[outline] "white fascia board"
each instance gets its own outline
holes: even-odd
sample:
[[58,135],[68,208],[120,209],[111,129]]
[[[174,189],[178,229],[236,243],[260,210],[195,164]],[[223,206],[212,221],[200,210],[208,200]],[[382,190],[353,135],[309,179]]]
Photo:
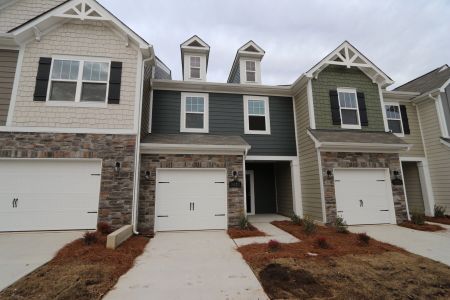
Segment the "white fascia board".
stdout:
[[137,130],[133,129],[107,129],[85,128],[67,128],[45,127],[29,127],[7,126],[0,126],[0,132],[8,132],[12,133],[16,132],[35,133],[72,133],[95,134],[110,134],[131,135],[137,135]]
[[440,89],[438,88],[422,94],[421,94],[418,96],[413,98],[412,101],[412,102],[416,104],[425,100],[431,99],[436,101],[438,99],[436,98],[440,93]]
[[397,153],[403,151],[408,151],[413,146],[410,144],[392,144],[370,143],[352,143],[330,142],[321,142],[319,147],[316,147],[321,151],[346,152],[368,152],[391,153]]
[[401,100],[407,101],[405,100],[411,100],[416,97],[420,95],[420,93],[416,92],[412,92],[396,91],[392,91],[382,90],[383,97],[393,99],[391,98]]
[[440,92],[443,93],[445,92],[445,88],[450,85],[450,77],[440,88]]
[[192,92],[204,92],[227,93],[232,93],[256,95],[271,96],[275,96],[292,97],[290,86],[279,86],[261,85],[257,84],[253,85],[208,82],[194,82],[174,80],[159,80],[152,80],[152,86],[154,90],[166,90]]
[[246,161],[291,161],[298,162],[298,157],[296,156],[264,156],[252,155],[248,155],[250,156],[246,156]]
[[250,150],[251,146],[231,145],[206,145],[184,144],[167,144],[145,143],[141,143],[140,149],[141,153],[148,154],[201,154],[220,154],[237,155],[241,155],[246,154]]

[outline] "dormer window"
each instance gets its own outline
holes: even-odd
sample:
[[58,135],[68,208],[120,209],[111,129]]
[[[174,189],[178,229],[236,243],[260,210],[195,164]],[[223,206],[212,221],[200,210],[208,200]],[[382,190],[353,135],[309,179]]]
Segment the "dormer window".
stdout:
[[249,82],[255,82],[256,80],[256,63],[255,61],[251,61],[247,60],[246,63],[246,81]]
[[201,61],[199,56],[190,56],[190,78],[195,79],[200,79],[200,68],[201,64],[200,61]]

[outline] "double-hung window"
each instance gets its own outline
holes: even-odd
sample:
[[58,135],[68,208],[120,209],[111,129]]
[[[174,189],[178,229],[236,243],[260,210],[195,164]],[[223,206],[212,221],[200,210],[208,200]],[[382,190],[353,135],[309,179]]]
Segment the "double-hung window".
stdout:
[[352,89],[337,89],[338,94],[341,123],[341,127],[351,129],[361,129],[359,112],[358,105],[357,95],[356,90]]
[[249,82],[256,82],[256,62],[254,61],[247,60],[246,62],[245,60],[246,74],[246,81]]
[[201,76],[200,71],[200,64],[201,66],[200,57],[198,56],[190,56],[190,78],[195,79],[200,79]]
[[394,133],[398,135],[403,135],[403,129],[402,118],[400,109],[399,105],[393,104],[387,104],[389,105],[385,105],[386,116],[388,124],[389,130],[393,133]]
[[110,61],[86,60],[64,59],[53,59],[47,99],[51,102],[58,101],[63,101],[67,103],[77,103],[81,102],[86,103],[97,103],[106,104],[107,98],[109,77]]
[[193,132],[206,133],[209,131],[208,104],[208,94],[196,93],[182,93],[181,100],[181,117],[180,132]]
[[269,102],[268,97],[252,96],[244,96],[244,128],[246,134],[270,134],[270,125]]

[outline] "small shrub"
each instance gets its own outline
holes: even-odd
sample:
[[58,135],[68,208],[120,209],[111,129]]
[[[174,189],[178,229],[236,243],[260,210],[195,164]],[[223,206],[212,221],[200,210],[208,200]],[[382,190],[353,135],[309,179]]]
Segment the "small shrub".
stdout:
[[96,243],[98,239],[97,237],[97,233],[95,232],[86,232],[83,236],[83,240],[85,245],[90,245]]
[[325,249],[331,248],[330,247],[330,246],[325,237],[320,237],[316,239],[316,243],[320,248]]
[[309,235],[315,232],[316,230],[316,225],[312,219],[308,216],[304,216],[306,217],[303,220],[303,224],[304,230],[307,235]]
[[445,216],[446,208],[442,206],[435,205],[434,208],[434,216],[437,217],[443,217]]
[[111,233],[112,231],[111,225],[109,223],[105,222],[99,222],[97,225],[97,231],[101,233],[103,235],[107,235]]
[[291,221],[296,225],[302,225],[303,223],[302,219],[297,215],[294,213],[291,217]]
[[364,245],[368,245],[370,241],[371,238],[365,233],[359,233],[358,235],[357,233],[357,238],[360,243]]
[[345,234],[349,233],[348,228],[348,226],[344,219],[340,217],[337,217],[334,224],[336,229],[336,232],[341,233],[345,233]]
[[281,246],[281,244],[276,240],[270,240],[267,245],[270,252],[274,252],[279,250]]
[[239,228],[242,230],[246,230],[250,229],[250,224],[247,217],[246,216],[242,216],[239,221]]
[[423,213],[413,212],[411,215],[411,222],[417,225],[424,225],[425,223],[425,215]]

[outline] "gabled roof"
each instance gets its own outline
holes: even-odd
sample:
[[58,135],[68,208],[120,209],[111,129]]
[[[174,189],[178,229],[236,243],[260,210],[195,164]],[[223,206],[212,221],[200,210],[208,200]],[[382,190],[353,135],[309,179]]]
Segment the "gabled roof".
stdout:
[[367,58],[363,54],[347,41],[345,41],[308,71],[304,74],[308,77],[317,77],[319,73],[329,65],[335,65],[344,66],[348,68],[355,67],[359,69],[367,75],[375,83],[379,83],[383,87],[389,86],[395,82]]
[[22,42],[34,37],[39,40],[42,35],[51,30],[55,25],[63,23],[73,19],[100,21],[106,22],[110,25],[117,31],[123,35],[124,39],[124,45],[127,45],[131,41],[136,43],[146,57],[150,56],[153,50],[151,45],[122,22],[95,0],[68,0],[14,28],[8,32],[14,35],[17,41]]
[[264,56],[265,52],[259,45],[254,42],[255,41],[250,40],[238,49],[235,56],[229,75],[227,82],[230,82],[232,76],[237,69],[239,64],[238,61],[240,56],[247,57],[252,57],[260,59]]
[[431,91],[436,89],[445,88],[445,84],[450,80],[450,67],[446,64],[431,71],[408,82],[394,89],[396,91],[407,91],[423,93]]
[[206,54],[206,69],[207,71],[209,61],[209,57],[210,47],[206,42],[196,35],[195,35],[190,38],[181,44],[180,43],[181,54],[182,72],[184,72],[184,53],[186,52],[201,53]]

